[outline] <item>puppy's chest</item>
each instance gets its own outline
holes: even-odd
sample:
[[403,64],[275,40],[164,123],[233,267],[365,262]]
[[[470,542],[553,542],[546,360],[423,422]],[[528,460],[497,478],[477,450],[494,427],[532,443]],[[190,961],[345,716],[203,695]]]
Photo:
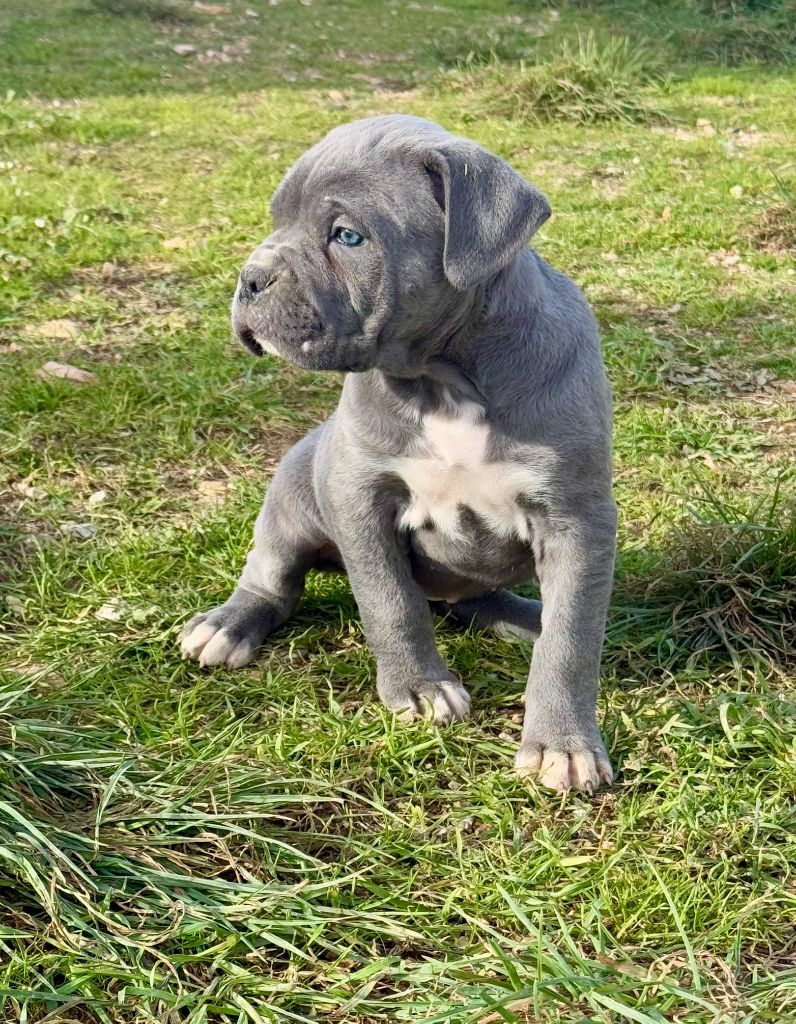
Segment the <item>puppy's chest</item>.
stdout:
[[403,528],[420,531],[440,531],[452,539],[464,539],[474,515],[482,526],[497,536],[530,541],[530,530],[526,515],[518,499],[539,490],[542,484],[541,474],[526,464],[507,455],[495,456],[495,439],[481,407],[468,403],[459,407],[454,415],[428,414],[422,420],[422,432],[406,455],[394,460],[394,468],[409,490],[409,502],[398,522]]

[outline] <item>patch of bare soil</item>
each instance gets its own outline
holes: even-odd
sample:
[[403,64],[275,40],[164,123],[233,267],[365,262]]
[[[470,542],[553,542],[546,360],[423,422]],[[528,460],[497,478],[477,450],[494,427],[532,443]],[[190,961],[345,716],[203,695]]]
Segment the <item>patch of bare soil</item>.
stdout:
[[759,222],[755,227],[752,233],[751,240],[757,249],[776,254],[792,255],[796,256],[796,209],[784,202],[773,205],[764,211]]

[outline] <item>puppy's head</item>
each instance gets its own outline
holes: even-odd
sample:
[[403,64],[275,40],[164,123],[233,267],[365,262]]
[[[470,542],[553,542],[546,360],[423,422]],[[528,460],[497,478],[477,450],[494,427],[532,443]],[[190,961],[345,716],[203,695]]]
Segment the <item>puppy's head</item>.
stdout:
[[252,253],[241,271],[232,309],[233,326],[240,339],[254,352],[270,351],[304,368],[357,371],[378,367],[395,374],[418,375],[448,328],[455,329],[457,311],[469,309],[466,296],[510,263],[551,212],[545,198],[495,155],[420,118],[392,115],[361,120],[336,129],[294,163],[272,200],[274,232]]

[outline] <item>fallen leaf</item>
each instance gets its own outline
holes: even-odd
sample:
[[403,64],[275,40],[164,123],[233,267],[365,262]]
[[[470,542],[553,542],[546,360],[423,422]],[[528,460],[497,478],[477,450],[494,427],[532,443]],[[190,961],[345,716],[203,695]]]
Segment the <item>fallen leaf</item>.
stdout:
[[33,337],[63,340],[73,340],[80,336],[79,326],[74,322],[67,319],[56,319],[37,324],[31,324],[24,329],[24,333]]
[[55,687],[65,686],[65,678],[59,673],[53,672],[48,665],[34,662],[12,662],[9,667],[14,674],[22,678],[30,679],[40,685],[47,685]]
[[43,379],[57,378],[79,383],[92,384],[98,382],[98,376],[92,372],[84,370],[71,365],[53,361],[47,361],[37,372],[37,376]]
[[720,475],[721,471],[720,466],[716,463],[712,456],[708,452],[702,451],[697,454],[698,456],[711,471]]
[[188,56],[196,52],[196,47],[191,44],[177,44],[172,47],[173,52],[180,56]]
[[130,617],[133,622],[142,623],[150,620],[158,614],[160,610],[157,605],[148,606],[137,608],[133,608],[130,613]]
[[216,16],[230,13],[230,6],[223,4],[210,4],[201,2],[201,0],[194,0],[193,9],[206,14]]
[[205,480],[200,482],[198,486],[199,498],[202,502],[218,505],[224,501],[228,488],[227,482],[222,480]]
[[176,236],[172,238],[164,240],[162,243],[163,248],[170,250],[183,250],[189,246],[189,240],[181,236]]
[[106,490],[101,489],[89,495],[88,503],[91,507],[99,504],[105,500],[107,496]]
[[14,491],[25,497],[35,500],[40,500],[46,496],[46,492],[44,489],[37,487],[31,485],[29,479],[16,482],[12,486]]
[[59,531],[62,535],[75,537],[76,539],[87,540],[93,538],[96,533],[96,526],[90,523],[84,523],[70,522],[61,526]]
[[121,620],[123,616],[122,603],[119,598],[115,598],[100,607],[95,613],[95,617],[101,620],[114,622]]

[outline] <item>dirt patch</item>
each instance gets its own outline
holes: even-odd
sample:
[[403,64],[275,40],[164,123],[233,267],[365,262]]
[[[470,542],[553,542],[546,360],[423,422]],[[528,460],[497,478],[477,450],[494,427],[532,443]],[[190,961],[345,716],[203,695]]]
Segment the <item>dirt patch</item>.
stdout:
[[759,222],[755,227],[751,235],[752,244],[759,250],[779,255],[796,255],[796,210],[784,202],[775,204],[764,211]]

